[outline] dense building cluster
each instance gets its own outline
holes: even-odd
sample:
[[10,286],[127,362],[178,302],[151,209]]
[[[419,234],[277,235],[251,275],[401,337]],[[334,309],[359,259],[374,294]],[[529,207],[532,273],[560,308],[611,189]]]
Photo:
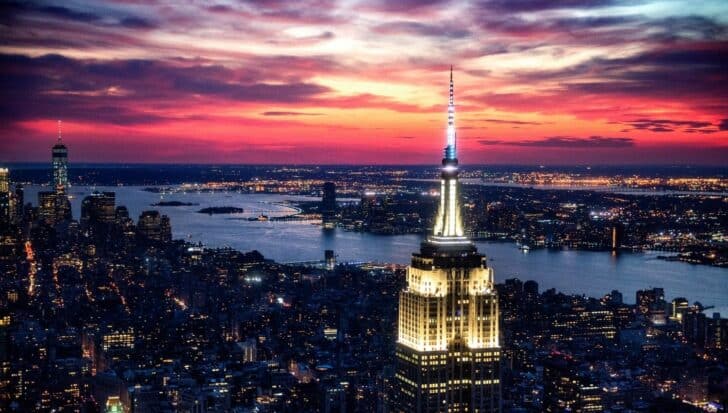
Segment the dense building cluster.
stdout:
[[677,298],[668,304],[660,287],[636,292],[636,304],[626,304],[620,292],[615,290],[600,299],[561,294],[551,289],[539,294],[536,282],[510,279],[498,286],[501,304],[504,339],[505,368],[504,387],[508,401],[507,411],[603,411],[619,412],[628,411],[722,411],[728,398],[728,348],[725,343],[728,320],[717,315],[707,318],[700,303],[689,305],[685,298]]
[[[51,226],[32,208],[3,231],[0,260],[3,272],[0,323],[2,408],[13,412],[70,408],[85,411],[217,411],[385,411],[394,391],[397,294],[404,280],[401,269],[365,267],[294,267],[275,264],[254,253],[210,249],[169,239],[169,222],[156,212],[146,212],[135,223],[109,192],[88,196],[79,221],[62,221]],[[568,405],[575,411],[648,411],[656,406],[688,411],[681,399],[705,408],[726,402],[727,344],[727,319],[706,316],[700,305],[679,298],[667,303],[660,288],[639,291],[635,305],[625,304],[617,290],[600,299],[564,295],[551,290],[541,293],[534,281],[509,280],[497,286],[500,298],[501,324],[503,411],[560,411]]]
[[[663,195],[633,195],[574,190],[534,190],[505,187],[465,186],[463,209],[468,235],[473,238],[515,241],[528,248],[566,248],[609,251],[631,251],[658,250],[679,253],[675,256],[666,254],[665,259],[717,266],[728,266],[728,239],[725,229],[728,225],[728,215],[723,207],[725,197],[699,194],[675,196]],[[362,196],[359,203],[344,205],[339,212],[339,224],[343,229],[383,234],[426,233],[433,223],[432,219],[437,198],[432,196],[433,190],[426,186],[415,186],[408,192],[395,195],[370,193]]]
[[345,411],[373,411],[381,401],[384,365],[393,349],[394,302],[398,278],[391,270],[338,267],[335,271],[316,267],[286,267],[265,260],[260,254],[208,249],[178,241],[170,241],[157,213],[144,213],[136,225],[122,213],[112,214],[110,223],[98,218],[104,212],[94,208],[82,221],[56,224],[53,228],[39,220],[29,223],[30,231],[23,236],[19,226],[4,235],[1,333],[3,350],[2,409],[12,411],[54,410],[105,411],[115,406],[134,412],[179,411]]

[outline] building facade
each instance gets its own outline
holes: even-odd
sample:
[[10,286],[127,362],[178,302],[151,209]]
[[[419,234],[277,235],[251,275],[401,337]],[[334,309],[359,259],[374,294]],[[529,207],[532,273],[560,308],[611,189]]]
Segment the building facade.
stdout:
[[421,245],[420,251],[413,254],[412,262],[407,271],[407,286],[400,294],[396,351],[397,365],[394,383],[393,410],[397,412],[499,412],[501,408],[499,325],[498,297],[494,285],[493,270],[488,267],[485,256],[479,253],[472,241],[465,237],[460,208],[452,72],[451,73],[446,146],[444,150],[440,186],[440,203],[432,234]]

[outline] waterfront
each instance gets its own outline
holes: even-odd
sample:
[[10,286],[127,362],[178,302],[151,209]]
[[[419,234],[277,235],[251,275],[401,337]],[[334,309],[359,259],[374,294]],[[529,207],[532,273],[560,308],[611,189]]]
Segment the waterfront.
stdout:
[[[228,246],[244,251],[257,249],[265,256],[280,262],[310,261],[322,259],[324,249],[333,249],[341,261],[372,261],[405,264],[409,262],[411,253],[417,250],[422,237],[418,235],[382,236],[340,230],[324,231],[313,221],[248,221],[248,218],[264,214],[272,217],[294,213],[295,209],[281,204],[288,200],[317,200],[309,197],[270,194],[210,193],[176,193],[163,195],[165,201],[180,201],[200,204],[191,206],[154,207],[150,204],[160,201],[160,194],[146,191],[141,187],[77,187],[71,188],[73,216],[79,218],[82,198],[95,190],[116,192],[116,204],[127,206],[131,217],[136,220],[142,210],[157,209],[170,217],[174,236],[214,247]],[[728,315],[728,269],[660,260],[657,252],[637,253],[625,253],[615,256],[602,252],[566,250],[560,251],[534,250],[524,255],[512,243],[478,242],[478,248],[489,257],[498,281],[513,277],[536,280],[542,289],[555,288],[559,291],[599,297],[613,289],[621,290],[627,302],[634,302],[635,290],[651,287],[664,287],[667,300],[682,295],[692,302],[699,301],[705,305],[716,305],[715,310]],[[199,209],[212,206],[232,206],[245,208],[244,214],[212,215],[196,213]],[[38,187],[28,187],[26,191],[26,199],[36,204]]]
[[462,179],[461,183],[467,185],[473,185],[508,188],[517,188],[539,190],[587,191],[610,193],[624,195],[653,196],[700,196],[723,197],[728,196],[728,192],[716,191],[693,191],[666,189],[661,190],[644,188],[633,188],[617,186],[572,185],[534,184],[527,184],[508,182],[495,182],[478,179]]

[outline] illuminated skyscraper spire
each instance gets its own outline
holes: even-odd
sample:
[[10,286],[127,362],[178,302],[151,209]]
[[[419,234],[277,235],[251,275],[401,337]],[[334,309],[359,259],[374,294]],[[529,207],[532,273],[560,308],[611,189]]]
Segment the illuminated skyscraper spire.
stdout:
[[414,253],[406,274],[407,287],[400,292],[396,351],[397,363],[394,392],[391,405],[394,413],[427,413],[456,412],[501,413],[499,321],[498,297],[494,284],[494,271],[487,264],[486,257],[478,252],[475,244],[464,235],[458,189],[458,166],[454,120],[454,89],[451,69],[448,110],[447,137],[441,171],[441,199],[432,234],[421,244],[420,251]]
[[441,198],[438,213],[433,231],[433,236],[437,238],[448,238],[447,242],[468,242],[464,237],[459,201],[458,190],[458,163],[456,151],[456,142],[454,92],[453,72],[451,66],[449,90],[448,119],[446,137],[446,145],[444,149],[444,157],[442,161],[441,186]]

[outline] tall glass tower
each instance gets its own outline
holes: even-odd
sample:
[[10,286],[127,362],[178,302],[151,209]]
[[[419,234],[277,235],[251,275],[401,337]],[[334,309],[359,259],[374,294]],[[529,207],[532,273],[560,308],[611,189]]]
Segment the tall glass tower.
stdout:
[[498,296],[494,286],[493,270],[487,266],[485,256],[478,253],[474,244],[464,234],[458,191],[458,165],[456,145],[454,94],[451,68],[447,132],[447,139],[442,162],[440,203],[432,234],[422,244],[419,252],[413,254],[411,264],[407,271],[407,286],[400,294],[396,354],[397,362],[393,411],[398,412],[501,412],[499,324]]
[[68,171],[68,148],[62,143],[61,126],[61,122],[59,119],[58,124],[58,136],[56,144],[52,148],[53,181],[55,193],[53,193],[54,205],[54,217],[52,221],[56,223],[66,220],[71,219],[72,213],[70,202],[67,193],[69,188]]
[[62,141],[61,130],[61,122],[59,119],[58,124],[58,139],[52,150],[53,180],[55,191],[60,194],[65,192],[68,188],[68,150]]

